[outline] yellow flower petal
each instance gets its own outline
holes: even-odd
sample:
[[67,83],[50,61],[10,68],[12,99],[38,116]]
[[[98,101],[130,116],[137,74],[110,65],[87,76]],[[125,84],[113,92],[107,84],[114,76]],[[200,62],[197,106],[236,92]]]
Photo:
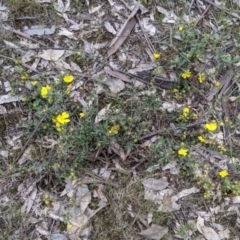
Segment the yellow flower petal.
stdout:
[[159,59],[161,55],[158,53],[154,53],[153,56],[155,59]]
[[181,156],[187,156],[188,154],[188,150],[184,148],[181,148],[178,150],[178,154]]
[[71,75],[65,75],[63,78],[64,82],[69,83],[71,83],[74,79],[75,78]]
[[185,71],[181,74],[181,76],[184,80],[185,79],[190,78],[192,74],[189,70],[187,70]]
[[185,29],[181,26],[179,26],[178,30],[181,31],[183,31]]
[[85,112],[84,114],[83,112],[79,114],[80,118],[84,118],[85,116]]
[[223,170],[218,173],[221,178],[224,178],[228,176],[229,174],[227,170]]
[[213,122],[207,123],[204,125],[205,129],[207,129],[209,131],[215,131],[216,130],[218,126],[216,122],[215,121],[211,121]]

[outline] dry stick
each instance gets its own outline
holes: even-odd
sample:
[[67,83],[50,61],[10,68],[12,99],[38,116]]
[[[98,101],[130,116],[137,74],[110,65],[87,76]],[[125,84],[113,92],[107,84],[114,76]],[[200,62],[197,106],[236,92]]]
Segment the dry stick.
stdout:
[[[135,16],[137,20],[142,32],[143,32],[144,37],[149,47],[153,54],[155,51],[155,50],[153,46],[149,40],[148,39],[144,31],[140,20],[138,16],[137,17],[137,13]],[[122,4],[123,3],[131,12],[132,10],[124,0],[121,0]]]
[[228,10],[217,5],[211,1],[209,0],[202,0],[208,3],[221,10],[227,11],[225,12],[233,17],[238,18],[236,19],[240,20],[240,16],[235,15],[235,14],[228,11]]
[[29,40],[35,41],[36,42],[45,47],[46,47],[48,46],[34,39],[27,34],[24,33],[18,30],[12,29],[12,32],[20,36]]
[[91,176],[92,177],[99,179],[98,181],[100,181],[102,183],[110,185],[116,188],[120,188],[122,186],[116,183],[113,183],[113,182],[95,173],[87,170],[85,168],[84,170],[86,174]]
[[202,16],[202,9],[201,9],[199,4],[199,0],[196,0],[196,4],[199,12]]
[[191,9],[195,0],[192,0],[189,7],[188,11],[188,15],[191,16]]
[[19,155],[15,161],[16,162],[20,161],[19,160],[22,156],[27,147],[35,134],[37,130],[43,121],[46,117],[48,113],[46,113],[40,120],[34,130],[31,134],[27,141],[23,147]]
[[142,140],[152,137],[158,134],[164,133],[170,131],[177,130],[185,128],[190,128],[203,123],[205,122],[202,120],[198,121],[197,121],[191,124],[189,124],[184,127],[178,127],[165,129],[161,129],[149,134],[143,136],[138,139],[139,141]]
[[135,18],[136,16],[137,20],[142,32],[143,32],[144,37],[152,53],[156,52],[155,51],[154,47],[150,41],[149,40],[144,31],[140,20],[138,16],[136,14]]
[[207,8],[205,10],[201,16],[197,21],[195,24],[195,28],[199,22],[204,18],[206,14],[209,10],[211,6],[210,3]]

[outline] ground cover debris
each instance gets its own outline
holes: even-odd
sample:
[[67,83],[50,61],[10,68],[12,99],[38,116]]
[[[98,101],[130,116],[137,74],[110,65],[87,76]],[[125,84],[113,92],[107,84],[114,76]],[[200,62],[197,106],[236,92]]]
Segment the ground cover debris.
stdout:
[[239,239],[240,170],[239,147],[240,133],[239,74],[240,56],[239,13],[240,1],[206,0],[180,1],[130,0],[83,1],[71,0],[1,0],[0,5],[0,61],[1,65],[0,96],[0,239],[77,240],[89,239],[120,240],[127,239],[138,240],[149,239],[160,240],[185,239],[202,240]]

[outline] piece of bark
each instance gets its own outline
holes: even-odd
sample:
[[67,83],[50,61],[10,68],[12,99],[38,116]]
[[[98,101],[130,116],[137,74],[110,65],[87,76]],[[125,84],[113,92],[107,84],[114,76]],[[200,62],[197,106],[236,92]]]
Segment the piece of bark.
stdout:
[[119,32],[118,31],[117,35],[112,41],[109,46],[108,53],[107,51],[108,57],[109,57],[116,52],[119,48],[124,42],[127,38],[130,33],[135,25],[137,21],[137,20],[135,17],[135,16],[138,11],[140,6],[138,2],[127,20],[123,25]]

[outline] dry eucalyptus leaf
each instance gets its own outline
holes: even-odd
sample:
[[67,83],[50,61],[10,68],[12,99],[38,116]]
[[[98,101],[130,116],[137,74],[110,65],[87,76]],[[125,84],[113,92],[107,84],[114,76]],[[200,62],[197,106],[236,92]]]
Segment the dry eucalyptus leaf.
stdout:
[[76,196],[76,202],[80,207],[81,214],[82,213],[84,213],[88,206],[91,201],[91,192],[89,190],[87,185],[86,184],[82,184],[84,185],[81,185],[77,187]]
[[19,163],[20,165],[24,163],[29,160],[32,160],[32,158],[31,154],[34,149],[34,146],[33,145],[29,145],[24,152],[21,157],[18,161],[18,165]]
[[240,196],[234,196],[232,199],[233,204],[240,204]]
[[70,0],[65,0],[65,5],[62,0],[56,0],[58,1],[53,3],[54,9],[60,13],[63,13],[69,10],[70,10]]
[[42,58],[49,61],[56,61],[60,59],[63,55],[65,51],[66,50],[55,50],[49,49],[47,50],[43,50],[43,53],[38,55],[38,57]]
[[156,32],[156,27],[150,23],[151,19],[149,18],[143,18],[141,21],[141,22],[143,26],[144,32],[148,33],[150,36],[154,36]]
[[125,85],[123,81],[119,79],[111,78],[113,79],[108,79],[104,81],[104,85],[105,83],[109,88],[111,92],[116,94],[117,93],[118,93],[124,89],[125,87]]
[[24,213],[29,213],[34,203],[35,199],[37,195],[37,187],[35,187],[32,191],[31,193],[25,201],[23,207],[22,205],[21,212]]
[[149,179],[144,179],[142,182],[142,183],[146,188],[156,191],[160,191],[164,189],[168,186],[169,183],[163,178],[159,179],[151,178],[147,178]]
[[41,234],[41,235],[46,236],[50,235],[50,232],[45,229],[41,226],[39,226],[37,225],[35,229]]
[[90,8],[89,10],[89,14],[91,14],[97,12],[102,8],[103,4],[101,5],[99,5],[95,7]]
[[104,72],[123,81],[126,82],[130,83],[132,82],[127,75],[124,74],[120,72],[107,69],[104,69]]
[[157,8],[158,12],[164,14],[162,15],[166,15],[165,16],[163,20],[163,23],[174,23],[178,22],[179,19],[178,18],[173,12],[174,11],[168,11],[165,9],[159,6],[157,6]]
[[11,94],[7,94],[5,95],[1,95],[0,98],[0,104],[15,102],[19,101],[23,99],[23,96],[19,95],[21,96],[11,96]]
[[111,105],[112,104],[108,104],[108,105],[104,107],[104,108],[100,110],[95,118],[95,123],[98,123],[105,119],[105,116]]
[[139,9],[139,4],[138,2],[127,20],[123,25],[119,32],[117,34],[115,38],[111,41],[110,46],[108,50],[108,57],[109,57],[116,52],[119,48],[124,42],[127,38],[130,33],[135,25],[137,20],[136,20],[135,16]]
[[26,27],[22,31],[30,36],[36,35],[39,36],[46,35],[50,35],[54,33],[56,29],[55,25],[51,25],[53,26],[50,28],[45,28],[44,25],[36,25],[32,26],[30,28]]
[[220,240],[219,235],[210,227],[205,226],[204,224],[204,220],[203,218],[199,216],[197,220],[197,228],[200,233],[204,235],[204,237],[208,240]]
[[50,240],[68,240],[68,238],[62,234],[61,234],[55,233],[57,234],[51,234],[50,236]]
[[123,161],[127,158],[127,154],[124,153],[124,151],[118,143],[111,143],[110,147],[113,152],[119,156],[120,156]]
[[108,22],[108,21],[104,23],[104,25],[108,32],[113,33],[111,34],[116,35],[117,32],[116,31],[112,25]]
[[147,229],[140,232],[139,235],[140,235],[148,239],[155,240],[159,240],[163,238],[168,232],[168,228],[167,227],[163,227],[159,225],[153,224],[152,224],[150,228]]
[[1,150],[0,152],[0,156],[4,158],[8,158],[9,154],[9,151],[5,150]]
[[164,110],[166,110],[168,112],[172,112],[177,110],[183,106],[182,104],[178,104],[174,102],[170,103],[171,102],[164,102],[162,105],[161,109]]
[[65,28],[63,27],[61,28],[60,29],[57,35],[61,36],[65,36],[71,39],[77,40],[76,39],[78,38],[75,37],[73,32],[71,32]]
[[7,112],[6,108],[2,105],[0,105],[0,114],[6,114]]

